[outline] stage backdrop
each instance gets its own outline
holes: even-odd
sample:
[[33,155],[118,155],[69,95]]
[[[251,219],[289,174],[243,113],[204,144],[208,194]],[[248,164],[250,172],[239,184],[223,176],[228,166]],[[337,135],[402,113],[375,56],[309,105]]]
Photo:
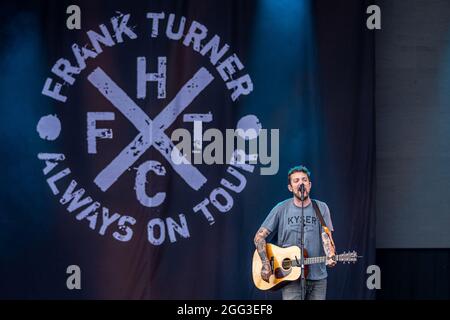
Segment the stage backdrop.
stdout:
[[[0,141],[2,157],[0,236],[1,267],[0,298],[127,299],[280,299],[280,292],[262,293],[253,286],[251,274],[254,235],[272,206],[290,196],[287,187],[287,170],[294,165],[305,164],[312,172],[312,196],[327,203],[331,211],[338,251],[355,250],[364,258],[354,265],[339,265],[329,272],[328,299],[373,299],[374,293],[366,287],[366,269],[375,259],[374,179],[373,34],[366,27],[366,3],[362,1],[262,1],[81,1],[2,3],[0,61],[2,76],[0,80]],[[236,146],[226,144],[226,129],[252,128],[260,135],[247,138],[258,143],[257,163],[243,165],[237,162]],[[181,128],[192,135],[183,152],[187,161],[177,166],[182,154],[174,154],[173,145],[188,139],[184,136],[172,143],[174,131]],[[68,30],[66,8],[76,3],[81,10],[81,29]],[[77,265],[81,271],[81,291],[66,288],[67,267]],[[213,164],[194,162],[201,152],[208,151],[217,161]],[[210,132],[201,143],[194,132]]]

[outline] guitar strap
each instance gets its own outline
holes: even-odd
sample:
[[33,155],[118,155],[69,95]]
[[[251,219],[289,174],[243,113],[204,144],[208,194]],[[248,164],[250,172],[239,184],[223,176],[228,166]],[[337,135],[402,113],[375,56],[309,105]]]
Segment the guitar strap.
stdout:
[[315,213],[321,224],[322,228],[327,235],[330,240],[333,249],[335,249],[335,245],[329,229],[326,225],[317,203],[315,200],[312,200],[312,203]]
[[322,227],[326,227],[326,223],[325,223],[322,215],[318,206],[317,202],[314,200],[312,200],[312,204],[317,217],[319,218],[317,219],[319,219],[322,226]]

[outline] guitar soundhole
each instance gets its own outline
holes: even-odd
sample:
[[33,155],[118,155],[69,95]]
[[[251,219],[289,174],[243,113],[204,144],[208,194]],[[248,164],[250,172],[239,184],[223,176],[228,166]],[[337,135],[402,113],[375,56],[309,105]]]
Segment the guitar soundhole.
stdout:
[[292,261],[288,258],[287,258],[283,260],[282,263],[282,268],[286,270],[291,268],[292,266]]

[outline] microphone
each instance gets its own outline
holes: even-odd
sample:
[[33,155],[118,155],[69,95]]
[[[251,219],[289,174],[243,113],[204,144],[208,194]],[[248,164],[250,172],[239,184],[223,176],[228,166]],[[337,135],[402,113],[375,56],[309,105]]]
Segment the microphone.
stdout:
[[306,192],[305,191],[305,185],[302,183],[299,187],[299,191],[302,193]]
[[301,201],[305,200],[305,185],[302,183],[299,187],[299,191],[301,194]]

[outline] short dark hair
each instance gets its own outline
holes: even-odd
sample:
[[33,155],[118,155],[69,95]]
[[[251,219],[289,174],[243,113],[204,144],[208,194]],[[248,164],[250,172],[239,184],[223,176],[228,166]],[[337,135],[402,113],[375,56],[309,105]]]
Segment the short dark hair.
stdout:
[[301,165],[291,168],[288,172],[288,184],[290,184],[290,177],[293,173],[297,172],[301,172],[305,173],[308,177],[308,180],[311,181],[311,174],[308,168],[302,165]]

